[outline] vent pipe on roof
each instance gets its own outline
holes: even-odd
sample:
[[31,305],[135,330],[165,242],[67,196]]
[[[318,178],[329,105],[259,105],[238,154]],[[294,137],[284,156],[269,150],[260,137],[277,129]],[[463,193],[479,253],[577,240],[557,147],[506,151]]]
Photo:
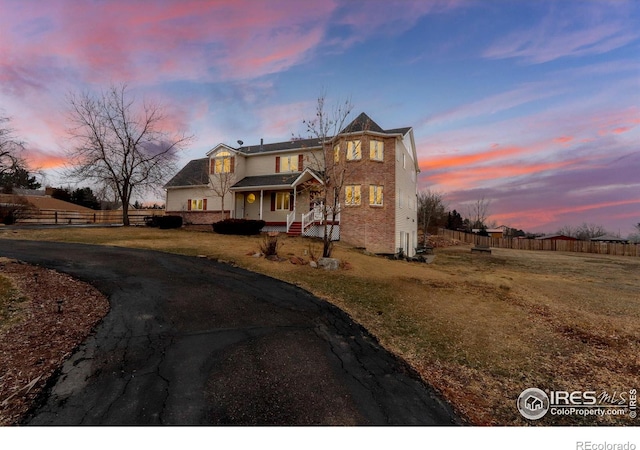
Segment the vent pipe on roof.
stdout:
[[263,149],[263,138],[261,138],[260,145],[260,151],[264,150]]

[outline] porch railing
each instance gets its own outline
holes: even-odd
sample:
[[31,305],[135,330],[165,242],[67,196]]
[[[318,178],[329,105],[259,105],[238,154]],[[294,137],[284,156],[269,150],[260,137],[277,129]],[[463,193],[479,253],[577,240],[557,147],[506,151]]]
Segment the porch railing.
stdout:
[[289,230],[295,219],[296,212],[294,207],[294,210],[290,212],[287,216],[286,223],[286,231],[289,232]]
[[303,232],[309,226],[315,222],[315,209],[311,209],[308,213],[303,214],[301,220],[301,228]]

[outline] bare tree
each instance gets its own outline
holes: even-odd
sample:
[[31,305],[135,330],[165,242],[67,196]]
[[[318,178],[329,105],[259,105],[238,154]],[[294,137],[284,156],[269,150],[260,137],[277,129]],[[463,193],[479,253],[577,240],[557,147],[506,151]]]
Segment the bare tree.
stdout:
[[566,225],[557,230],[557,234],[572,237],[576,237],[577,233],[577,228],[569,225]]
[[20,152],[23,148],[23,143],[16,138],[13,128],[9,127],[10,118],[0,116],[0,175],[14,171],[16,168],[24,166],[23,162],[20,157]]
[[444,201],[444,195],[440,192],[428,189],[419,192],[417,200],[418,202],[418,221],[419,225],[423,231],[423,240],[426,245],[429,226],[440,221],[446,220],[446,205]]
[[171,133],[162,129],[166,117],[160,105],[144,101],[140,105],[129,92],[125,84],[115,85],[97,95],[89,92],[68,95],[69,117],[72,126],[68,131],[74,145],[68,150],[70,165],[67,175],[80,181],[89,180],[101,186],[107,186],[115,191],[118,199],[122,204],[122,218],[125,226],[130,225],[128,211],[132,194],[145,192],[156,189],[162,185],[163,180],[174,172],[178,151],[191,142],[192,138],[183,132]]
[[628,237],[629,241],[633,243],[640,243],[640,223],[638,223],[634,225],[634,228],[638,231],[635,233],[630,233]]
[[321,153],[317,155],[313,154],[311,167],[322,182],[318,194],[322,201],[321,206],[323,226],[323,257],[330,257],[333,249],[333,236],[335,224],[341,208],[340,195],[344,187],[347,177],[346,148],[337,150],[337,156],[331,146],[333,140],[344,128],[353,109],[353,105],[349,99],[338,103],[331,107],[326,106],[326,91],[317,98],[315,119],[310,120],[304,120],[309,135],[317,140],[322,149]]
[[472,204],[468,206],[468,216],[470,223],[471,228],[485,228],[487,219],[488,219],[490,206],[490,201],[483,196],[481,199],[477,200]]
[[601,225],[584,223],[576,228],[576,237],[580,240],[587,240],[607,234],[606,229]]
[[209,176],[211,188],[221,200],[221,220],[224,220],[225,200],[225,196],[231,192],[231,187],[236,183],[235,166],[235,157],[226,151],[217,155],[212,161],[213,166]]

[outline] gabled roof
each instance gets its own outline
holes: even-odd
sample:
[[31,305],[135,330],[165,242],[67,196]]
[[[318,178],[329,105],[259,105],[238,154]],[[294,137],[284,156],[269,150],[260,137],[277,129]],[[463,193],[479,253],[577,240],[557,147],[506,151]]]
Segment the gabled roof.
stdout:
[[284,187],[291,187],[294,182],[301,174],[296,172],[297,173],[278,174],[272,175],[252,176],[246,177],[234,184],[230,189],[234,190],[250,188]]
[[363,112],[357,117],[348,125],[342,130],[341,130],[340,134],[349,133],[368,131],[376,132],[381,133],[385,133],[385,131],[367,115]]
[[209,181],[208,168],[209,162],[209,158],[202,158],[200,159],[192,160],[185,166],[164,186],[165,188],[170,187],[196,186],[208,185]]

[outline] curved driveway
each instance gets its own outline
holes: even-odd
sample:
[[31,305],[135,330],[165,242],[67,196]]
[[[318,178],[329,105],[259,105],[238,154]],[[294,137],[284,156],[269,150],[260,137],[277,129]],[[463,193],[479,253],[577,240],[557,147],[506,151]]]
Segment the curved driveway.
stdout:
[[345,424],[445,425],[459,422],[448,407],[405,364],[380,347],[372,337],[339,309],[290,284],[209,260],[141,250],[87,245],[0,240],[0,255],[55,269],[90,283],[110,298],[111,310],[92,334],[64,365],[46,398],[28,422],[34,425],[255,424],[270,425]]

